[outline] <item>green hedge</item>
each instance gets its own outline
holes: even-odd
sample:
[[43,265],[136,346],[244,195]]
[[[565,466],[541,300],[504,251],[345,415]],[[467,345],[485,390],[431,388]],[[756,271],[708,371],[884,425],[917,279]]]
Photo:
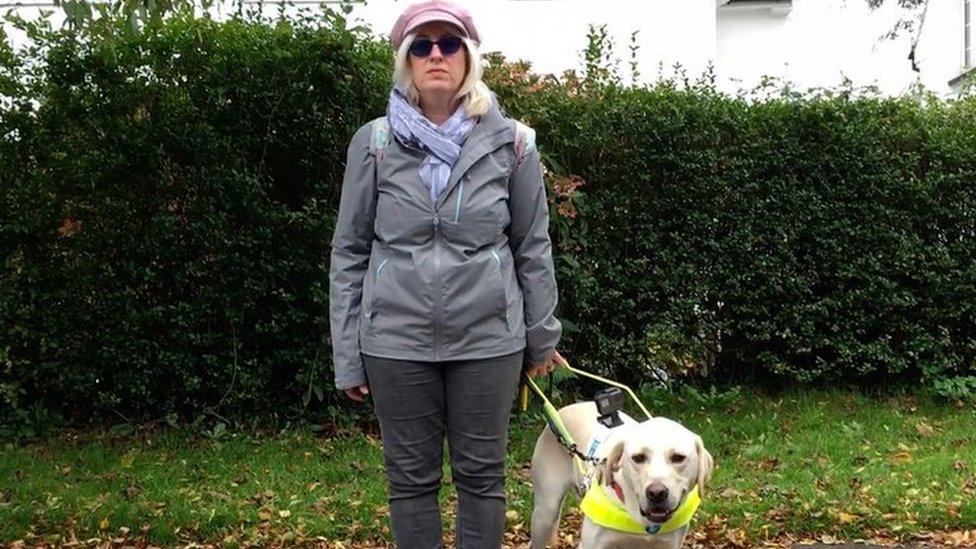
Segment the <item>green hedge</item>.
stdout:
[[92,415],[135,418],[210,410],[225,417],[242,412],[293,411],[302,401],[331,390],[327,312],[329,243],[349,135],[384,106],[392,59],[389,49],[344,28],[343,20],[334,16],[275,22],[239,19],[225,23],[180,17],[135,34],[125,22],[96,24],[78,34],[38,29],[40,47],[29,57],[4,56],[3,81],[35,59],[42,63],[3,115],[1,179],[4,191],[0,230],[5,269],[0,274],[0,342],[7,364],[1,379],[7,405],[22,410],[39,398],[74,419]]
[[[126,22],[101,21],[74,33],[33,26],[36,46],[24,56],[0,47],[0,177],[3,199],[0,209],[0,389],[3,418],[28,422],[47,409],[71,419],[213,415],[298,414],[312,401],[334,413],[342,399],[332,389],[327,309],[329,244],[348,138],[361,123],[383,113],[393,54],[386,45],[331,13],[274,21],[240,18],[225,23],[175,16],[134,33]],[[562,350],[575,363],[633,382],[648,380],[656,366],[676,376],[693,375],[719,380],[826,382],[898,379],[965,393],[974,374],[976,278],[976,101],[856,98],[842,92],[806,98],[783,94],[756,101],[719,94],[709,85],[680,86],[670,80],[646,89],[575,79],[541,80],[496,57],[488,78],[508,112],[535,126],[548,169],[565,334]]]
[[574,354],[633,383],[646,379],[656,366],[675,374],[694,372],[727,381],[772,382],[923,382],[949,395],[975,394],[976,341],[976,100],[942,101],[927,95],[893,98],[864,95],[856,99],[846,90],[814,90],[803,95],[786,91],[761,98],[724,96],[708,82],[682,88],[667,80],[651,89],[554,85],[511,68],[500,75],[509,90],[505,102],[538,130],[540,146],[564,172],[582,178],[575,218],[561,219],[561,311],[578,329],[567,346]]

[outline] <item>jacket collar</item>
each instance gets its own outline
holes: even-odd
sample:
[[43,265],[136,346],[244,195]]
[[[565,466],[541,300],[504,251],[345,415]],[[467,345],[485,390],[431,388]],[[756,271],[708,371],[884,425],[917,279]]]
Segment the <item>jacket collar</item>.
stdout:
[[490,108],[486,113],[480,116],[479,120],[462,146],[457,160],[449,176],[447,185],[438,197],[434,209],[438,211],[453,189],[471,166],[481,158],[502,146],[515,140],[514,130],[501,112],[496,99],[492,93]]

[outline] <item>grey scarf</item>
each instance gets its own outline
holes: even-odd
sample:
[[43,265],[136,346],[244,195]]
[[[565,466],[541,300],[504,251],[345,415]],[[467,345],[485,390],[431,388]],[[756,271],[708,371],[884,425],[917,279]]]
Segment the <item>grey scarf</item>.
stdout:
[[425,117],[419,109],[411,104],[399,86],[395,86],[390,93],[387,114],[391,130],[405,142],[424,150],[428,153],[420,166],[420,177],[429,191],[432,203],[436,203],[437,198],[445,188],[452,168],[457,160],[462,145],[477,122],[477,118],[466,116],[463,105],[459,107],[448,120],[438,126]]

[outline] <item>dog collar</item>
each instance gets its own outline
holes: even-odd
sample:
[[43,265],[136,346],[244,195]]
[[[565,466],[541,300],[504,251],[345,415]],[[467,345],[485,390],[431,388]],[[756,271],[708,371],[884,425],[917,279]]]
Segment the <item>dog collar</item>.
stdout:
[[[614,530],[638,534],[663,535],[689,524],[701,501],[699,491],[697,486],[689,493],[682,504],[665,523],[651,523],[646,526],[632,518],[623,504],[609,497],[599,482],[593,482],[585,494],[580,504],[581,511],[595,523],[601,526]],[[615,486],[616,493],[622,497],[622,490]]]

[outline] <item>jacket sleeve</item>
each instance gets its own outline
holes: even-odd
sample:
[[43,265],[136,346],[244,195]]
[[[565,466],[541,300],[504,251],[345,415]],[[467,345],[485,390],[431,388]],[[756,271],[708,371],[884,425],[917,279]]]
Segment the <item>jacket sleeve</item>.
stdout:
[[509,244],[513,253],[516,273],[523,292],[527,343],[525,363],[539,363],[547,359],[555,349],[561,335],[561,324],[554,314],[557,303],[557,290],[551,241],[548,231],[549,211],[547,197],[541,169],[541,161],[538,151],[533,147],[528,147],[520,164],[513,173],[510,186],[509,206],[511,218],[509,233]]
[[331,341],[336,388],[341,390],[364,384],[367,380],[360,355],[359,334],[360,306],[364,276],[367,272],[373,238],[373,225],[375,213],[375,162],[369,150],[370,136],[370,125],[366,124],[357,131],[349,145],[338,214],[331,242],[329,305]]

